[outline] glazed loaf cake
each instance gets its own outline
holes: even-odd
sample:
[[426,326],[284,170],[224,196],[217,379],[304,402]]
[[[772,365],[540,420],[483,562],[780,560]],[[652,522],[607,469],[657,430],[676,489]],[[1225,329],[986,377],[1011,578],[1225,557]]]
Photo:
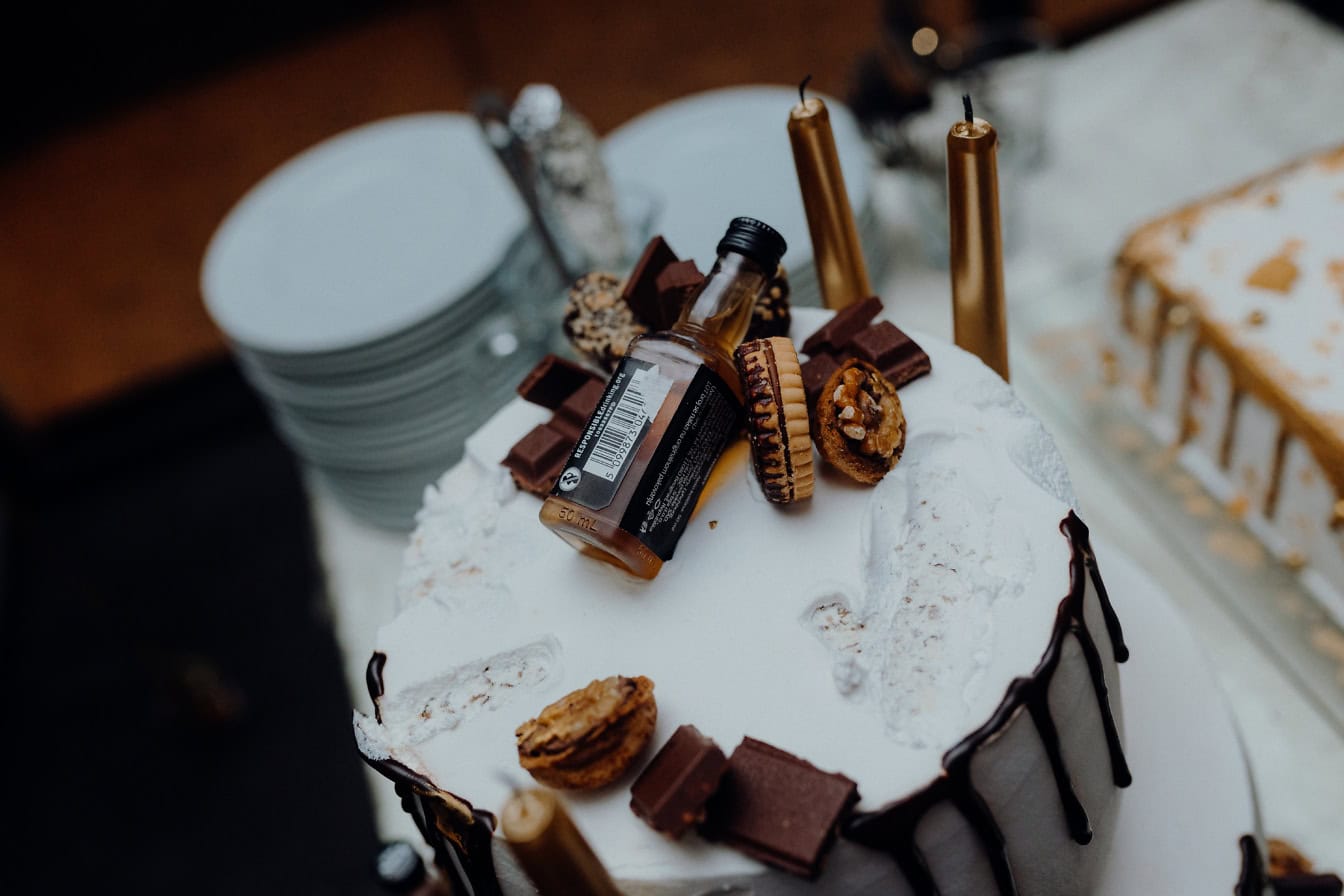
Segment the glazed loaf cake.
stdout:
[[1299,571],[1303,582],[1339,620],[1344,621],[1344,146],[1298,162],[1141,226],[1117,254],[1106,373],[1158,437],[1182,448],[1179,459],[1282,560]]

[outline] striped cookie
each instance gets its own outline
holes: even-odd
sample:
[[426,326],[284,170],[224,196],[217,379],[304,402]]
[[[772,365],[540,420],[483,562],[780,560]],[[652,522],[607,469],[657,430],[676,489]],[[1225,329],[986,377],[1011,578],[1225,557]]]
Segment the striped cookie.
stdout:
[[772,337],[743,343],[736,351],[735,359],[746,397],[747,425],[755,472],[766,498],[771,502],[785,504],[811,497],[814,485],[813,462],[806,400],[799,361],[793,343],[786,337]]

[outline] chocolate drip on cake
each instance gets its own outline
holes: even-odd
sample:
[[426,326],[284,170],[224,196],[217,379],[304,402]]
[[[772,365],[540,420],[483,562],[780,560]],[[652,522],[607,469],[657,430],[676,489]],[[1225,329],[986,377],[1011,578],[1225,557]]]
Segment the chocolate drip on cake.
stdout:
[[[392,781],[404,811],[411,816],[422,836],[433,851],[435,862],[452,884],[454,893],[470,893],[476,896],[503,896],[494,866],[491,842],[496,821],[492,813],[472,807],[470,803],[454,794],[438,789],[431,780],[392,758],[372,759],[360,751],[363,758],[375,771]],[[387,661],[386,653],[374,652],[366,669],[366,685],[375,708],[375,717],[381,725],[380,700],[384,693],[383,670]]]
[[381,725],[383,721],[381,712],[380,699],[385,691],[382,674],[387,658],[386,654],[381,652],[374,652],[366,668],[366,687],[373,703],[375,719]]
[[1249,835],[1243,835],[1239,841],[1242,858],[1241,871],[1234,892],[1235,896],[1262,896],[1267,885],[1267,881],[1262,857],[1255,839]]
[[[917,793],[872,812],[854,814],[843,828],[843,837],[890,854],[917,896],[940,896],[940,889],[915,837],[918,827],[934,805],[948,804],[959,813],[980,843],[1000,896],[1016,896],[1018,889],[1003,832],[971,777],[975,756],[1024,710],[1034,722],[1050,763],[1070,834],[1081,845],[1093,837],[1088,816],[1072,784],[1048,700],[1049,688],[1062,657],[1065,639],[1076,638],[1088,667],[1108,747],[1114,785],[1126,788],[1132,779],[1110,701],[1102,656],[1085,618],[1086,584],[1090,581],[1097,596],[1114,660],[1121,663],[1129,658],[1121,627],[1099,573],[1085,524],[1072,511],[1059,525],[1071,548],[1070,591],[1060,603],[1054,628],[1044,655],[1030,676],[1014,680],[990,720],[943,755],[943,774]],[[502,896],[490,850],[495,818],[452,793],[438,789],[431,780],[393,759],[365,759],[374,769],[394,782],[397,794],[435,854],[435,861],[460,892],[489,896]],[[374,653],[365,676],[376,708],[383,693],[384,654]]]
[[1121,627],[1100,577],[1086,526],[1072,511],[1059,527],[1071,546],[1070,591],[1060,605],[1051,639],[1041,660],[1031,676],[1014,680],[989,722],[944,754],[942,775],[922,791],[873,812],[855,814],[843,832],[848,839],[891,854],[917,896],[939,896],[940,890],[917,843],[915,833],[927,812],[938,803],[948,803],[959,812],[979,840],[1001,896],[1015,896],[1018,892],[1007,853],[1003,834],[984,799],[975,787],[970,768],[977,753],[998,735],[1020,711],[1026,710],[1035,724],[1054,773],[1057,788],[1071,836],[1081,845],[1090,842],[1092,834],[1088,817],[1074,789],[1063,755],[1056,725],[1049,707],[1048,692],[1068,637],[1077,639],[1088,666],[1109,750],[1115,786],[1127,787],[1132,779],[1110,703],[1103,663],[1085,617],[1086,585],[1089,579],[1094,586],[1116,663],[1129,658]]

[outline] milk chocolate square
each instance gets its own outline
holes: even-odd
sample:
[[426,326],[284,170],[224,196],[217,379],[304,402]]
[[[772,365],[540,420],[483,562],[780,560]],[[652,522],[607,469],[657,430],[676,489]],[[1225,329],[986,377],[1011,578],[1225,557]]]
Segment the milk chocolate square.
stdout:
[[1339,876],[1332,874],[1303,873],[1283,876],[1270,876],[1271,889],[1276,896],[1340,896],[1344,889],[1344,883]]
[[819,354],[812,357],[801,365],[801,372],[809,409],[813,409],[824,385],[840,366],[836,359],[829,354]]
[[639,321],[654,329],[666,329],[656,324],[663,318],[657,278],[668,266],[677,262],[678,258],[661,235],[656,235],[649,241],[626,281],[621,295]]
[[656,830],[676,839],[705,817],[706,804],[717,788],[729,762],[717,744],[691,725],[681,725],[671,736],[632,785],[630,806],[633,812]]
[[658,330],[667,329],[674,324],[688,301],[697,294],[704,282],[705,277],[699,270],[692,259],[671,263],[659,273],[655,281],[659,294],[658,318],[647,321],[652,329]]
[[604,382],[601,376],[577,364],[553,354],[546,354],[517,386],[516,392],[527,401],[555,411],[572,394],[590,381]]
[[749,736],[733,751],[726,774],[709,805],[706,821],[700,829],[708,838],[722,842],[766,864],[808,878],[815,878],[844,818],[859,799],[856,783],[843,775],[822,771],[804,760]]
[[501,463],[508,469],[519,488],[542,497],[549,495],[575,443],[549,424],[539,424],[514,445]]
[[872,324],[853,336],[847,347],[857,358],[873,365],[897,388],[931,371],[930,359],[920,346],[905,333],[889,321],[882,320]]
[[584,384],[563,402],[556,411],[550,424],[559,432],[567,437],[572,445],[578,442],[589,419],[598,406],[605,391],[606,383],[600,380],[594,380]]
[[874,296],[852,304],[839,311],[825,324],[805,340],[801,347],[802,352],[813,356],[822,353],[836,353],[843,349],[856,334],[871,323],[881,311],[883,306],[880,299]]

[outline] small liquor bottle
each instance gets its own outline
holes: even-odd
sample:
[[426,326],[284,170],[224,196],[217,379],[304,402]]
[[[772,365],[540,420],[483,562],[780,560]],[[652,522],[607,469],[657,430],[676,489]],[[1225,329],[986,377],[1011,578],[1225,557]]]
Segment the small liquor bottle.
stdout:
[[787,247],[784,240],[772,227],[752,218],[735,218],[718,244],[718,258],[697,296],[688,303],[671,329],[635,339],[612,377],[554,489],[541,508],[540,520],[575,548],[649,580],[656,576],[664,560],[670,559],[711,470],[739,426],[744,398],[731,356],[748,329],[755,300],[766,287]]

